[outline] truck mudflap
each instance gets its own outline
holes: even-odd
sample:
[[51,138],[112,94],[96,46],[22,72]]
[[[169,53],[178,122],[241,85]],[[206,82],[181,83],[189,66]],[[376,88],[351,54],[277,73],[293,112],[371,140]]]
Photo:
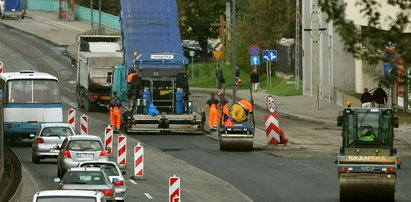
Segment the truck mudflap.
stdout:
[[200,115],[196,113],[192,114],[165,114],[154,116],[149,115],[137,114],[133,115],[131,119],[130,117],[127,122],[127,132],[130,133],[143,133],[141,132],[148,133],[202,133],[203,125]]
[[340,201],[362,201],[360,200],[369,201],[372,199],[379,201],[394,201],[395,197],[396,175],[393,173],[339,173],[340,189]]

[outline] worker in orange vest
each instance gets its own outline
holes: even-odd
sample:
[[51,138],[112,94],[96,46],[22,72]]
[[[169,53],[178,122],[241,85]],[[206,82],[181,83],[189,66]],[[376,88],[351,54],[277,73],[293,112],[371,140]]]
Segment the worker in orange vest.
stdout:
[[220,104],[220,111],[222,123],[224,124],[225,119],[228,118],[229,114],[229,108],[227,99],[224,97],[223,97],[221,92],[218,92],[218,96],[220,100],[219,102]]
[[139,74],[133,69],[132,68],[129,74],[128,73],[127,79],[128,83],[131,83],[134,76],[137,76]]
[[209,125],[210,131],[213,131],[217,129],[218,115],[218,109],[219,101],[215,98],[215,94],[213,93],[211,93],[211,97],[208,101],[207,99],[206,106],[205,105],[206,109],[208,106],[209,110]]
[[110,112],[110,121],[111,127],[113,127],[115,131],[119,131],[121,122],[121,113],[120,108],[122,107],[128,110],[128,108],[122,106],[121,101],[118,99],[116,90],[113,92],[113,96],[111,100],[109,105],[107,107],[109,108]]

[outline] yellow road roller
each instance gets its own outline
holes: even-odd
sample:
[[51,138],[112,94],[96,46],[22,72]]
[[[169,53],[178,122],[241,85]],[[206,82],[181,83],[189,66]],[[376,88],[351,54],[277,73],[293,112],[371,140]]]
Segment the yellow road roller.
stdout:
[[398,119],[395,115],[393,109],[383,108],[347,108],[339,113],[337,120],[338,126],[342,126],[342,145],[337,159],[340,188],[340,201],[361,201],[359,200],[369,201],[373,200],[380,201],[395,201],[396,172],[399,168],[397,149],[393,147],[394,135],[394,128],[399,126]]
[[[253,103],[252,90],[250,86],[243,84],[230,84],[224,87],[222,94],[219,94],[220,100],[220,113],[217,130],[219,139],[220,150],[225,151],[253,151],[253,141],[255,129],[255,124],[253,108],[254,108]],[[245,89],[249,94],[249,98],[238,98],[237,93],[238,89]],[[233,90],[234,94],[230,102],[228,101],[226,91],[228,90]]]

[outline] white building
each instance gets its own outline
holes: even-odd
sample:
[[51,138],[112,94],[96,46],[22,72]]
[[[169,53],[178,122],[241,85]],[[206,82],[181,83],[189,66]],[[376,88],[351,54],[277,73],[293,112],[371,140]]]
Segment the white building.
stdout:
[[[366,62],[360,59],[356,59],[349,53],[345,52],[343,43],[338,35],[335,31],[332,22],[326,23],[326,16],[320,12],[321,28],[326,28],[327,30],[322,32],[319,44],[320,46],[319,84],[320,99],[327,100],[333,103],[337,103],[341,105],[341,92],[353,92],[362,93],[364,88],[372,89],[378,85],[375,78],[382,74],[382,64],[378,65],[370,65]],[[303,31],[302,35],[303,63],[303,94],[306,96],[312,96],[312,67],[311,63],[312,59],[312,40],[309,32]],[[356,26],[368,26],[368,19],[363,17],[360,12],[360,7],[355,5],[357,1],[353,0],[344,0],[347,5],[345,14],[347,19],[353,21]],[[313,5],[318,0],[302,0],[302,29],[311,28],[311,17],[313,10]],[[394,17],[398,10],[398,8],[388,5],[385,0],[379,0],[381,7],[377,7],[382,15],[380,19],[387,19],[387,17]],[[376,28],[383,30],[388,30],[390,26],[389,20],[381,20],[381,26]],[[406,32],[411,32],[411,26],[409,26]]]

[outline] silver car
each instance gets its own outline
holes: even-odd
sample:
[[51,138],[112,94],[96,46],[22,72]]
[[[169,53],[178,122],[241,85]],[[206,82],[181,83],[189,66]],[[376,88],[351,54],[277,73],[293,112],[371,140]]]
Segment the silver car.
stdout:
[[33,202],[57,202],[55,201],[62,202],[106,202],[105,197],[103,193],[99,191],[93,191],[73,190],[48,190],[44,191],[41,191],[36,193],[33,197]]
[[57,166],[57,176],[62,177],[65,172],[71,167],[76,167],[80,162],[87,161],[108,161],[106,149],[111,149],[109,148],[104,148],[101,140],[98,136],[84,135],[79,135],[75,136],[70,136],[66,138],[60,147],[56,147],[54,148],[60,150],[58,155]]
[[103,171],[107,174],[114,186],[115,190],[115,200],[118,201],[123,201],[125,200],[125,196],[126,188],[125,181],[123,176],[128,172],[124,171],[121,171],[117,165],[117,164],[111,161],[104,162],[94,161],[86,161],[88,162],[83,162],[79,164],[79,167],[101,167]]
[[57,190],[82,190],[99,191],[104,194],[106,200],[113,201],[115,200],[114,195],[114,187],[109,178],[103,171],[102,168],[73,167],[69,169],[60,181],[60,178],[56,178],[54,181],[59,183]]
[[48,158],[57,158],[59,151],[54,149],[55,146],[61,146],[62,142],[69,136],[75,135],[73,128],[69,124],[65,123],[50,123],[46,124],[41,124],[36,133],[35,138],[32,144],[32,163],[39,163],[41,159]]

